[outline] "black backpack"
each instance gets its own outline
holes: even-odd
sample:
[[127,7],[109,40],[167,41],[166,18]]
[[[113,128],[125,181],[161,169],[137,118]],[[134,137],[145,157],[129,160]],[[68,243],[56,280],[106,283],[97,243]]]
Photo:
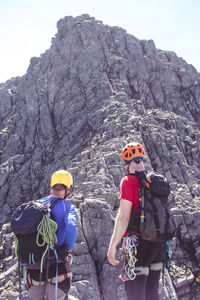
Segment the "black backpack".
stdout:
[[[57,271],[58,269],[58,263],[57,248],[53,248],[57,240],[56,232],[57,230],[57,223],[53,220],[53,216],[51,212],[52,208],[57,202],[61,200],[60,198],[56,198],[48,204],[43,204],[40,200],[32,201],[22,204],[16,209],[11,218],[11,230],[14,234],[15,246],[15,252],[18,259],[19,287],[20,299],[24,299],[25,295],[26,268],[31,269],[36,269],[40,270],[40,277],[39,282],[41,282],[43,267],[46,268],[46,280],[48,277],[48,266],[52,263],[57,263]],[[21,266],[23,269],[23,296],[22,298],[21,281]],[[55,295],[55,299],[57,299],[57,292]],[[54,257],[50,254],[54,253]]]
[[139,180],[140,188],[140,204],[133,212],[130,218],[129,225],[127,230],[136,233],[144,239],[153,242],[165,242],[173,238],[175,234],[175,225],[170,215],[169,203],[168,202],[168,197],[170,193],[170,187],[165,177],[157,173],[151,173],[146,176],[146,172],[142,171],[143,172],[137,172],[132,176],[138,176]]
[[16,254],[18,258],[20,264],[26,264],[26,267],[33,269],[40,269],[42,266],[41,261],[47,251],[48,246],[54,247],[57,238],[56,237],[57,225],[53,218],[51,211],[52,207],[61,199],[56,197],[51,203],[43,204],[40,200],[32,201],[22,204],[16,209],[11,218],[11,230],[15,236],[15,246]]

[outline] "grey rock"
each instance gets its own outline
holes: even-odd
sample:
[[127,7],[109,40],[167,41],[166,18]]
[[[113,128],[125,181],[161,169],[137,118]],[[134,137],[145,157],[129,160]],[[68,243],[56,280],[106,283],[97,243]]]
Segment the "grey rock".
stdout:
[[[200,257],[199,211],[200,207],[200,156],[200,77],[195,68],[173,52],[156,49],[153,40],[140,40],[118,27],[110,27],[86,14],[75,18],[67,16],[57,22],[58,31],[52,41],[51,47],[40,56],[32,58],[26,74],[21,77],[13,78],[0,85],[0,236],[1,245],[0,252],[1,271],[0,278],[0,291],[1,299],[18,299],[18,287],[16,283],[16,261],[11,259],[14,255],[13,237],[8,223],[14,210],[21,203],[48,195],[50,175],[60,168],[67,168],[74,176],[74,193],[68,199],[76,205],[79,214],[78,223],[79,230],[72,269],[73,275],[70,299],[105,299],[126,299],[123,282],[118,278],[120,270],[109,265],[106,256],[116,214],[119,206],[118,195],[120,181],[126,171],[121,160],[121,151],[124,145],[135,140],[144,144],[147,155],[146,167],[148,171],[156,171],[164,174],[170,183],[171,188],[170,203],[177,232],[176,240],[171,242],[172,254],[170,272],[166,275],[167,289],[160,284],[160,293],[163,299],[177,299],[176,292],[180,299],[189,299],[191,294],[198,299],[198,286],[195,279],[199,271]],[[172,281],[175,287],[173,291]]]

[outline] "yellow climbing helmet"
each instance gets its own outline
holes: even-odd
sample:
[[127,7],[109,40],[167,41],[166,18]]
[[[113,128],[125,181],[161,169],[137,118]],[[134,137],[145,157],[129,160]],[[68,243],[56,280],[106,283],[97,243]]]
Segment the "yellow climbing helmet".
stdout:
[[69,190],[72,186],[73,188],[73,180],[72,175],[67,171],[63,170],[59,170],[54,173],[53,174],[51,178],[51,182],[50,185],[51,189],[54,185],[58,184],[62,184],[65,185]]

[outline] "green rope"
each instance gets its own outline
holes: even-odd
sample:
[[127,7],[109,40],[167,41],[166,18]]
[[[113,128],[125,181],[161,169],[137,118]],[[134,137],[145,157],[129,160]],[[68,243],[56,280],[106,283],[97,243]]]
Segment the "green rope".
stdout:
[[[58,227],[56,222],[51,219],[46,215],[43,215],[43,218],[39,224],[37,228],[37,234],[36,241],[37,245],[41,247],[47,244],[47,246],[43,254],[41,261],[40,268],[41,273],[42,271],[43,265],[43,261],[46,254],[48,250],[49,246],[51,246],[53,248],[57,240],[56,232]],[[40,244],[39,239],[39,238],[40,234],[42,238],[42,242]]]

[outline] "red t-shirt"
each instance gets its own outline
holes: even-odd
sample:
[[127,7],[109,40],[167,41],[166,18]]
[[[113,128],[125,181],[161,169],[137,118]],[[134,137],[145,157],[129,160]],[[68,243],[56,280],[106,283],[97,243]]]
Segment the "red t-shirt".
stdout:
[[[129,201],[132,203],[132,210],[136,209],[136,208],[139,204],[139,181],[137,176],[131,175],[126,175],[121,181],[119,189],[119,201],[122,199]],[[125,236],[127,233],[128,232],[125,232]]]
[[134,210],[139,204],[139,181],[137,176],[131,175],[126,175],[121,181],[119,191],[119,201],[122,199],[132,202],[132,209]]

